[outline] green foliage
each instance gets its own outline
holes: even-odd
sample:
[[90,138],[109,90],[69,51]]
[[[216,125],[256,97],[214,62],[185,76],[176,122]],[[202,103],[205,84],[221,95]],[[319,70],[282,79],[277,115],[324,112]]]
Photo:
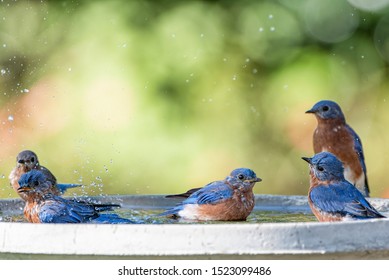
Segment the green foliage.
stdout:
[[386,72],[388,57],[388,11],[385,6],[375,7],[353,1],[183,1],[5,1],[0,3],[0,139],[2,148],[0,152],[0,196],[16,196],[9,187],[7,177],[14,164],[16,154],[23,149],[31,149],[37,152],[43,164],[51,169],[61,182],[82,182],[88,186],[77,193],[97,194],[101,193],[140,194],[180,192],[225,177],[233,168],[250,167],[264,180],[254,190],[259,193],[286,194],[306,194],[308,186],[308,167],[299,157],[312,155],[312,135],[316,120],[303,113],[320,99],[333,99],[343,107],[347,120],[362,137],[372,195],[387,196],[389,182],[385,175],[389,159],[387,124],[389,120],[387,97],[388,81]]

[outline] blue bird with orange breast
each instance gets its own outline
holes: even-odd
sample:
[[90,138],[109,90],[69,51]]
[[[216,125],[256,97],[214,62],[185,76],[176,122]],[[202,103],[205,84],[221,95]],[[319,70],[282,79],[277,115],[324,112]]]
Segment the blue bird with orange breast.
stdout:
[[50,171],[50,170],[40,164],[37,155],[32,151],[28,150],[24,150],[17,155],[16,161],[16,165],[9,175],[10,183],[13,188],[19,195],[23,200],[27,199],[26,193],[18,192],[18,189],[20,186],[18,182],[22,175],[34,169],[42,171],[46,176],[47,180],[51,181],[51,192],[55,195],[60,195],[64,193],[67,189],[82,186],[79,184],[61,184],[57,183],[57,179]]
[[308,202],[313,213],[320,222],[331,221],[358,220],[376,218],[386,218],[377,211],[353,185],[344,178],[344,169],[341,161],[334,155],[328,152],[321,152],[311,158],[303,157],[302,159],[308,162],[310,167],[310,185],[308,197]]
[[309,110],[305,113],[312,113],[316,116],[318,124],[313,136],[313,141],[314,153],[318,153],[326,151],[332,153],[344,163],[344,176],[348,181],[357,187],[357,188],[364,196],[368,197],[370,192],[367,178],[365,161],[364,156],[361,139],[351,127],[347,124],[343,113],[339,105],[332,101],[324,100],[318,102]]
[[222,181],[215,181],[193,192],[190,196],[175,207],[160,214],[162,216],[169,216],[175,218],[181,218],[189,220],[200,220],[204,221],[217,220],[222,221],[245,220],[253,209],[255,202],[253,191],[254,184],[261,181],[252,170],[245,168],[240,168],[232,171],[231,174]]
[[22,175],[19,181],[19,185],[18,192],[24,194],[26,198],[26,203],[24,209],[24,215],[27,220],[32,223],[115,223],[133,223],[132,221],[120,217],[116,214],[101,214],[100,212],[112,210],[116,207],[120,207],[120,205],[114,204],[99,204],[89,201],[85,201],[74,199],[65,199],[52,193],[52,181],[50,181],[45,173],[40,170],[34,169]]

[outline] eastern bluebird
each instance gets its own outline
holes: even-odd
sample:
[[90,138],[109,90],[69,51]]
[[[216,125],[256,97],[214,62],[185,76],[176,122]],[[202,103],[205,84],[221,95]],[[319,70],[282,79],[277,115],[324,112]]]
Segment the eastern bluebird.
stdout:
[[359,191],[349,182],[344,177],[344,169],[341,161],[334,155],[328,152],[321,152],[311,158],[303,157],[302,159],[308,162],[310,167],[310,185],[308,197],[308,202],[313,213],[320,222],[331,221],[357,220],[375,218],[386,218],[376,210],[371,205]]
[[[47,179],[51,182],[52,188],[51,190],[54,195],[60,195],[64,193],[68,188],[72,188],[82,186],[78,184],[58,184],[56,179],[54,175],[45,167],[39,164],[38,158],[36,154],[30,150],[26,150],[19,153],[16,159],[16,166],[11,172],[9,176],[11,186],[17,193],[19,186],[18,182],[21,176],[27,172],[33,169],[40,170],[45,174]],[[18,193],[23,200],[26,200],[26,195],[23,193],[18,192]]]
[[160,214],[160,216],[165,215],[175,218],[179,217],[184,219],[193,220],[222,220],[226,221],[239,220],[245,220],[253,209],[255,202],[253,191],[254,184],[261,181],[252,170],[245,168],[240,168],[232,171],[230,175],[225,180],[213,182],[194,192],[185,200],[175,207]]
[[85,201],[74,199],[65,199],[54,194],[51,190],[53,186],[46,173],[40,170],[34,169],[22,175],[19,181],[18,193],[25,193],[26,201],[24,209],[24,215],[27,220],[32,223],[109,223],[113,224],[122,223],[133,223],[132,221],[120,217],[116,214],[102,214],[99,212],[112,210],[115,207],[120,207],[120,205],[114,204],[97,204],[89,201]]
[[326,151],[332,153],[342,161],[344,165],[344,177],[357,188],[364,196],[369,197],[369,189],[366,171],[366,167],[363,152],[361,139],[355,132],[346,122],[345,118],[339,105],[332,101],[324,100],[317,103],[309,110],[305,113],[312,113],[316,116],[318,123],[317,127],[313,135],[313,141],[314,153],[318,153]]

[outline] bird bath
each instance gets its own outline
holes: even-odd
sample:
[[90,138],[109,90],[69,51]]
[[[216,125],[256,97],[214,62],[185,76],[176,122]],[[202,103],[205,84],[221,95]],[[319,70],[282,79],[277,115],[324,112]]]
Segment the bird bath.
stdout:
[[[0,223],[0,259],[121,259],[242,259],[248,258],[253,259],[389,259],[389,219],[382,219],[336,223],[318,223],[312,216],[305,196],[257,195],[254,212],[246,222],[193,223],[154,219],[152,215],[143,220],[144,224],[122,224],[118,225],[102,224],[31,224],[23,222],[8,222],[9,217],[20,216],[24,203],[18,199],[10,199],[0,200],[0,214],[4,221]],[[118,214],[123,215],[127,211],[133,216],[146,210],[157,213],[176,204],[180,200],[164,198],[162,195],[119,196],[97,197],[99,201],[123,204]],[[389,210],[389,199],[371,199],[372,205],[387,216]],[[274,220],[268,218],[259,223],[261,217],[274,216]]]

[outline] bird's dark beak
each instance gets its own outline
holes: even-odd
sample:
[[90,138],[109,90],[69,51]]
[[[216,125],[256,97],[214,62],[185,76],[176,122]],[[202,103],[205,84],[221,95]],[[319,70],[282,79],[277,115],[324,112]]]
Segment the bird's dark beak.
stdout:
[[302,159],[310,164],[312,163],[312,158],[304,157],[302,157]]
[[23,186],[20,186],[17,190],[17,192],[22,193],[28,192],[28,191],[32,189],[27,185]]
[[312,109],[308,110],[304,113],[316,113],[316,111]]
[[254,182],[261,182],[262,180],[263,179],[256,177],[258,178],[254,179]]

